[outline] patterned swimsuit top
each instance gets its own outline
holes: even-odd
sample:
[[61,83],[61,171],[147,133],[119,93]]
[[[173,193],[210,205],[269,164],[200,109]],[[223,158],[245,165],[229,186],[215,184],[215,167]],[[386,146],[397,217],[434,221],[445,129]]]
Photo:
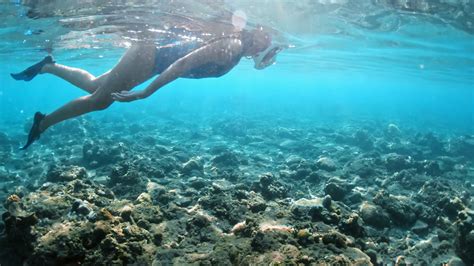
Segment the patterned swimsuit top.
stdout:
[[[187,42],[178,41],[165,46],[158,46],[156,52],[154,73],[155,75],[160,74],[168,68],[172,64],[181,58],[198,49],[214,42],[226,39],[242,39],[242,34],[233,34],[227,36],[215,38],[205,42],[202,42],[195,40]],[[195,79],[213,77],[219,77],[227,73],[240,62],[243,55],[243,51],[241,54],[234,56],[234,59],[229,64],[225,65],[211,62],[203,64],[180,77],[187,78],[191,78]]]

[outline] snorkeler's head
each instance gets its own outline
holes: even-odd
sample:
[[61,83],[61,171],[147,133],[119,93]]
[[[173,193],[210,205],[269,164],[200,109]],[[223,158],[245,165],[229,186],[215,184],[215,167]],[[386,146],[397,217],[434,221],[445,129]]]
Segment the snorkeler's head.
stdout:
[[272,43],[271,35],[264,31],[262,27],[258,27],[249,32],[249,37],[246,42],[246,46],[245,56],[250,56],[254,59],[256,69],[263,69],[275,63],[276,56],[283,48],[283,47]]
[[264,28],[259,26],[255,29],[254,29],[249,32],[250,38],[246,51],[248,55],[253,56],[260,52],[264,51],[266,49],[271,45],[272,39],[270,35],[262,29]]

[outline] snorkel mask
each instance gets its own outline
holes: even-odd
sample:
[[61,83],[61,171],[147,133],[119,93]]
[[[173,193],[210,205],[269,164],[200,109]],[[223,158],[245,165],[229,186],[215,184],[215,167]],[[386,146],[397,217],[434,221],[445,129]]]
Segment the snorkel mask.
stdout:
[[275,63],[277,54],[287,47],[281,45],[275,44],[271,44],[270,46],[263,51],[258,53],[254,56],[252,57],[255,63],[254,67],[259,70],[266,68],[274,64]]

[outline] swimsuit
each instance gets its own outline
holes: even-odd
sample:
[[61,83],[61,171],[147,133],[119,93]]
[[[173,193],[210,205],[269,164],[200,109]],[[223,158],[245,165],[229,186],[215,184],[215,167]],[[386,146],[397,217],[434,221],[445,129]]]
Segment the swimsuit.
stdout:
[[[164,71],[171,65],[178,60],[192,52],[210,43],[210,42],[191,41],[187,42],[178,41],[165,46],[159,46],[156,48],[155,65],[153,72],[154,75],[160,74]],[[211,77],[219,77],[229,72],[240,60],[242,56],[236,56],[233,61],[226,65],[219,64],[210,62],[202,65],[180,76],[183,78],[190,78],[195,79]]]

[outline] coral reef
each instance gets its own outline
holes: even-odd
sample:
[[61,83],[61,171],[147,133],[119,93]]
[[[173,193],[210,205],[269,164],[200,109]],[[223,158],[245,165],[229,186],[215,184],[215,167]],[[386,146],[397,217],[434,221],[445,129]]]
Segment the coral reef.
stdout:
[[[344,127],[315,127],[311,123],[295,122],[287,126],[249,119],[212,120],[203,126],[187,121],[163,122],[159,125],[138,122],[128,127],[109,121],[100,121],[101,128],[84,119],[65,124],[48,133],[42,142],[55,152],[53,157],[39,145],[35,152],[24,154],[24,161],[11,151],[13,137],[0,133],[0,155],[4,163],[0,168],[0,194],[2,198],[0,230],[0,265],[294,265],[442,265],[472,265],[474,261],[473,162],[472,136],[455,137],[408,131],[391,122],[379,128],[374,124],[360,124]],[[137,135],[123,136],[109,133],[119,131]],[[71,140],[70,135],[81,137]]]

